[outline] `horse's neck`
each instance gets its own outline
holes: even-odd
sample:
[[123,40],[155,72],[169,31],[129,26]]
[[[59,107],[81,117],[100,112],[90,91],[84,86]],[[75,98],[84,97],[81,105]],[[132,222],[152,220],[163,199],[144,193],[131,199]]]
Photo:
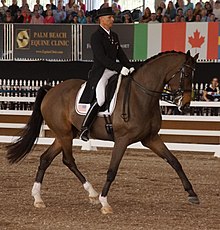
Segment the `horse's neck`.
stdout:
[[169,78],[170,77],[177,72],[181,65],[184,61],[184,56],[179,54],[165,54],[165,56],[161,56],[143,65],[139,70],[135,76],[135,80],[136,78],[145,88],[162,93],[164,86],[165,82],[167,82]]

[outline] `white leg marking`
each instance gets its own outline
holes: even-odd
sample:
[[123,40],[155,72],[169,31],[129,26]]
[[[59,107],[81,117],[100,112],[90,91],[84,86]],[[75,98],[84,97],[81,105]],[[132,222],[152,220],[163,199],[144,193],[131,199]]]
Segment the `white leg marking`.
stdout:
[[32,195],[34,198],[34,206],[38,208],[42,208],[46,207],[41,197],[41,183],[39,183],[35,182],[32,189]]
[[111,207],[108,203],[107,201],[107,197],[100,196],[102,195],[100,193],[99,200],[102,205],[101,212],[104,214],[108,214],[113,213],[113,211]]
[[98,204],[99,202],[98,197],[98,193],[97,193],[89,182],[87,182],[83,184],[84,189],[89,193],[89,199],[92,204]]

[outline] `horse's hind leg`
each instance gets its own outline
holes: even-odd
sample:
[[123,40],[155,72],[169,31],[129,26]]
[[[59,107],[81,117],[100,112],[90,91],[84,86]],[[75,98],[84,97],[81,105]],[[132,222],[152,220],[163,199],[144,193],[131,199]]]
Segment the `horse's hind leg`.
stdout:
[[44,175],[46,170],[49,166],[55,157],[60,153],[62,149],[61,146],[57,140],[55,140],[53,144],[41,155],[40,159],[40,163],[36,176],[35,182],[32,189],[32,195],[34,198],[34,206],[38,208],[42,208],[46,206],[45,205],[41,197],[41,187],[43,180]]
[[98,197],[98,193],[96,192],[92,186],[85,178],[82,173],[78,169],[72,154],[72,137],[68,136],[64,137],[63,136],[61,140],[60,138],[61,145],[62,143],[63,155],[63,162],[75,175],[80,181],[82,184],[84,188],[89,194],[89,199],[92,204],[96,204],[99,203]]
[[183,170],[181,165],[177,159],[167,148],[161,139],[159,135],[157,135],[152,138],[144,140],[142,142],[143,145],[150,148],[153,151],[159,156],[165,160],[173,167],[180,178],[184,187],[185,191],[187,191],[189,195],[188,199],[190,203],[199,204],[199,200],[198,197],[194,191],[191,184],[188,179]]

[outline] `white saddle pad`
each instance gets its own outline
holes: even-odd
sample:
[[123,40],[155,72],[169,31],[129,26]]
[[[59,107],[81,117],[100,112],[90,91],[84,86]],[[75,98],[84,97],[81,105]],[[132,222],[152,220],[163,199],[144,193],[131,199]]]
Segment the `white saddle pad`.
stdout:
[[[79,101],[85,88],[86,84],[86,82],[82,84],[81,87],[78,92],[76,97],[75,108],[76,112],[80,115],[86,115],[86,114],[90,107],[90,104],[85,104],[79,103]],[[122,77],[120,74],[119,76],[116,89],[113,97],[110,103],[110,105],[109,110],[107,110],[103,112],[99,112],[98,115],[98,116],[103,117],[105,115],[111,115],[113,112],[115,108],[117,96],[120,86]]]

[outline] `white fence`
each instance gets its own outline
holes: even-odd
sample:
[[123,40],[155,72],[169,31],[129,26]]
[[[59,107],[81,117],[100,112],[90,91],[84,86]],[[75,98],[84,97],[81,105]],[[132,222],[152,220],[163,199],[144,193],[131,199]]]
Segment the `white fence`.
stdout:
[[[189,129],[161,129],[160,132],[161,135],[169,135],[173,136],[180,135],[188,136],[213,137],[218,137],[220,141],[220,116],[189,116],[177,115],[179,116],[171,115],[163,115],[163,121],[172,121],[176,122],[180,121],[191,122],[195,121],[200,122],[210,122],[215,123],[217,129],[213,130],[194,130],[193,126]],[[186,151],[205,152],[213,152],[215,157],[220,157],[220,144],[204,144],[182,143],[166,143],[166,144],[170,150]],[[109,141],[91,140],[88,142],[84,142],[74,138],[73,145],[82,147],[82,150],[94,150],[98,147],[113,147],[114,143]],[[33,111],[23,110],[0,110],[0,115],[15,116],[30,116]],[[45,137],[45,131],[49,130],[48,126],[44,124],[42,128],[40,136],[38,140],[38,144],[44,144],[48,145],[53,142],[54,138],[49,137]],[[7,102],[11,101],[16,102],[34,102],[34,97],[0,97],[0,102]],[[201,107],[220,108],[220,102],[203,102],[193,101],[190,106],[197,107]],[[16,123],[10,123],[0,122],[0,129],[19,129],[23,128],[26,124]],[[0,135],[0,143],[9,143],[17,137],[2,135]],[[140,143],[136,143],[129,146],[129,148],[145,148]],[[161,106],[173,106],[166,102],[161,101]]]

